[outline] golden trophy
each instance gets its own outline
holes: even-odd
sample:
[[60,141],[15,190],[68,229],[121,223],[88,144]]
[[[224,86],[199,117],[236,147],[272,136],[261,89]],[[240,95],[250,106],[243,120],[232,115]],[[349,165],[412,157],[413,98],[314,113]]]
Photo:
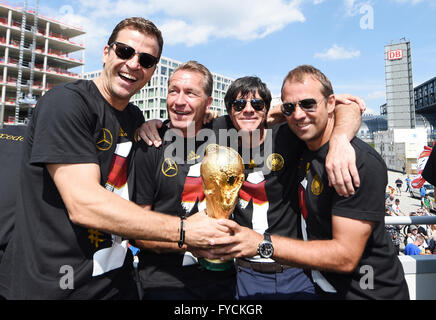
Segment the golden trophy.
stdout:
[[[234,149],[213,144],[207,147],[205,156],[201,164],[200,171],[202,179],[204,192],[206,200],[206,211],[208,216],[218,219],[228,219],[235,208],[239,192],[244,180],[244,165],[241,156]],[[209,270],[216,271],[222,271],[227,269],[233,265],[233,261],[212,260],[204,258],[200,258],[199,263]]]

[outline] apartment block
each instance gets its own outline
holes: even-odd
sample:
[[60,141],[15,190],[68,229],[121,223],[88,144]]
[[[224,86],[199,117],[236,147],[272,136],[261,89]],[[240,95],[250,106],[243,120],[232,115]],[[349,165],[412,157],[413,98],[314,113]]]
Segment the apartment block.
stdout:
[[[28,122],[29,110],[33,107],[32,99],[27,99],[30,90],[35,101],[56,84],[74,81],[83,77],[85,60],[85,48],[82,40],[74,39],[86,33],[80,28],[71,26],[51,18],[36,14],[35,10],[9,6],[4,4],[0,4],[0,69],[1,99],[0,120],[6,123],[14,123],[17,114],[19,123]],[[17,104],[17,88],[21,93],[21,100]],[[24,11],[26,15],[24,29],[22,24]],[[23,42],[22,57],[20,60],[20,46]],[[21,82],[18,83],[19,76],[21,71]],[[34,30],[35,19],[38,27]],[[32,49],[35,38],[35,50]],[[73,68],[80,71],[72,72]],[[32,59],[34,67],[32,68]]]

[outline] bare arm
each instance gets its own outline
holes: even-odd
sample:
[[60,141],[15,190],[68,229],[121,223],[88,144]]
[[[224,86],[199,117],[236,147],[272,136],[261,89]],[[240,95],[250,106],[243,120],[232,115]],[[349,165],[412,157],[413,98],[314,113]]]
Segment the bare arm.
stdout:
[[336,216],[332,216],[332,228],[333,240],[304,241],[291,239],[289,243],[285,237],[273,237],[274,246],[277,248],[273,258],[282,263],[291,262],[299,266],[314,269],[345,273],[350,273],[355,269],[362,256],[365,246],[374,226],[373,223],[357,220]]
[[335,108],[335,125],[329,141],[329,150],[325,164],[329,180],[329,185],[334,187],[337,193],[342,196],[348,196],[354,193],[353,182],[355,187],[360,187],[360,181],[356,164],[355,152],[350,142],[358,131],[361,124],[361,109],[355,102],[348,105],[342,104],[337,104]]
[[[180,248],[179,248],[177,243],[164,241],[141,240],[135,240],[135,245],[142,249],[147,249],[153,251],[157,253],[182,252],[183,250],[183,252],[187,250],[187,245],[185,244]],[[151,205],[140,205],[140,207],[141,207],[147,211],[148,212],[144,212],[144,214],[148,214],[151,209]]]
[[[301,267],[322,270],[347,273],[352,272],[356,267],[360,260],[368,239],[373,227],[373,223],[356,220],[337,216],[332,216],[333,240],[304,241],[278,236],[271,236],[274,247],[274,252],[273,259],[284,264]],[[234,257],[250,257],[257,254],[257,246],[262,241],[263,236],[249,228],[241,227],[233,221],[227,220],[220,220],[220,223],[229,227],[234,231],[235,235],[224,238],[214,239],[213,244],[216,248],[212,250],[209,258],[222,258],[224,261]]]
[[[112,193],[100,185],[100,170],[99,165],[92,163],[84,164],[48,164],[47,168],[56,185],[65,204],[72,222],[87,228],[92,228],[133,239],[145,239],[177,242],[179,238],[180,218],[150,211],[145,214],[143,208]],[[186,220],[185,229],[185,242],[190,245],[209,247],[208,238],[225,235],[226,228],[219,225],[205,215],[196,214]]]

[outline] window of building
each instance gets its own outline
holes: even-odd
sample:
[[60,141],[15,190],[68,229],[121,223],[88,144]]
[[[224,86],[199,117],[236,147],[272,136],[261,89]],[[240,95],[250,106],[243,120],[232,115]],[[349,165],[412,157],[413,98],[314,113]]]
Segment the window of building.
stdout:
[[165,110],[160,110],[160,118],[162,119],[166,119],[167,117],[167,111]]
[[161,73],[159,74],[163,75],[167,75],[167,67],[162,66],[161,69]]
[[144,112],[144,116],[145,120],[151,119],[150,118],[150,111],[149,110],[145,110]]

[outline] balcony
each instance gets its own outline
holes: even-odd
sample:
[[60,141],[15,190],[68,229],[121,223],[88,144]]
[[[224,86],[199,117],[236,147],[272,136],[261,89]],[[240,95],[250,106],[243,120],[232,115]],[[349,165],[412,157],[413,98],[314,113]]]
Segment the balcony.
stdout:
[[[83,65],[83,60],[71,57],[70,57],[68,52],[53,49],[49,48],[51,49],[48,49],[47,56],[55,59],[60,59],[66,63],[70,63],[74,64],[70,67],[74,67],[78,66]],[[20,42],[17,40],[11,39],[10,41],[9,48],[19,50]],[[39,55],[45,55],[45,51],[43,46],[39,45],[37,45],[35,49],[35,53]],[[7,46],[5,37],[0,37],[0,45]],[[26,50],[30,52],[30,48],[25,48]]]
[[[78,48],[79,49],[84,49],[84,44],[78,43],[73,41],[72,42],[70,38],[65,35],[59,33],[53,32],[49,32],[48,36],[47,36],[45,31],[41,28],[37,28],[37,35],[42,37],[46,37],[50,39],[55,40],[62,43],[72,45]],[[10,28],[12,29],[10,30],[15,30],[21,32],[21,22],[16,21],[12,20]],[[8,27],[8,19],[4,17],[0,17],[0,26],[3,26]],[[26,28],[25,26],[26,31],[31,32],[33,27],[34,26],[28,25],[26,23]]]

